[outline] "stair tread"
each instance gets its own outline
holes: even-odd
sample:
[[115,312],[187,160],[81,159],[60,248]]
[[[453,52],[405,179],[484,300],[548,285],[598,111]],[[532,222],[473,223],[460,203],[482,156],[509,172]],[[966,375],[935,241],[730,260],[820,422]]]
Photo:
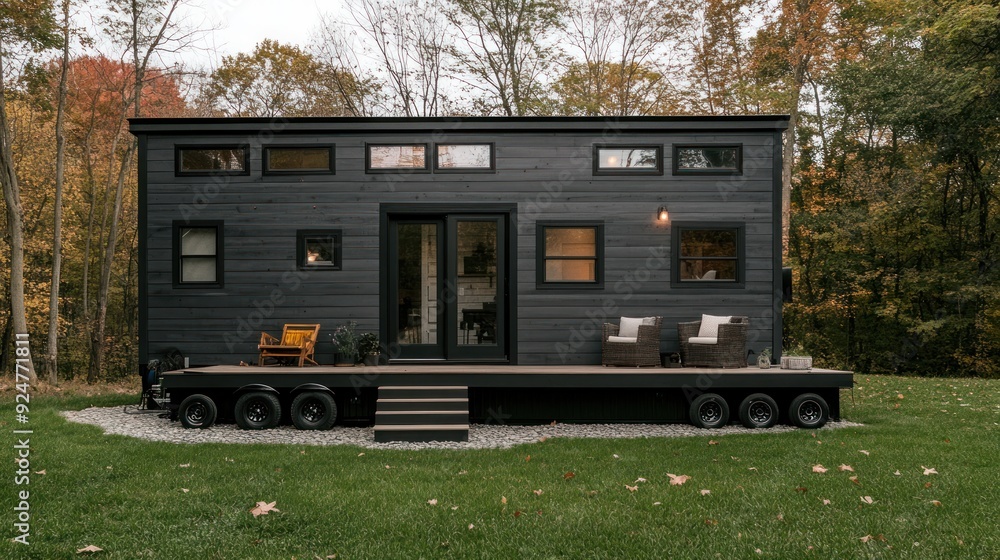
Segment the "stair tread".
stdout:
[[388,389],[411,390],[417,389],[418,390],[459,390],[468,389],[468,386],[443,386],[433,385],[411,386],[390,386],[384,385],[379,387],[381,389]]
[[468,398],[446,397],[440,398],[401,398],[397,399],[391,398],[379,398],[376,402],[389,402],[398,403],[405,402],[409,403],[426,402],[450,402],[454,403],[461,402],[468,402]]
[[409,431],[434,430],[451,431],[469,431],[469,424],[428,424],[426,425],[375,425],[375,431]]

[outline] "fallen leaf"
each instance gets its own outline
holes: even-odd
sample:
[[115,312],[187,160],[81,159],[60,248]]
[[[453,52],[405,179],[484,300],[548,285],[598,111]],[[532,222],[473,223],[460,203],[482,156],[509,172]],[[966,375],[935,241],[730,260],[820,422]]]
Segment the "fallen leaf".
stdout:
[[756,549],[755,550],[756,554],[760,555],[760,554],[764,553],[762,551],[762,549],[758,548]]
[[621,457],[617,454],[613,454],[613,458],[615,459],[619,459]]
[[475,527],[475,525],[470,523],[468,526],[468,528],[469,530],[473,530]]
[[823,505],[830,505],[831,503],[832,502],[828,499],[823,499],[822,502]]
[[925,489],[928,489],[932,487],[932,483],[930,482],[926,482],[924,486]]
[[459,471],[458,475],[466,475],[467,473],[466,469],[461,471]]
[[518,510],[513,513],[514,517],[517,518],[521,516],[522,514],[523,513],[519,510]]
[[635,483],[646,483],[647,481],[648,480],[642,477],[640,477],[636,479]]
[[504,496],[502,496],[501,501],[502,505],[506,505],[507,503],[507,498]]
[[776,517],[778,521],[784,521],[783,514],[781,514],[779,513]]
[[543,490],[539,489],[533,491],[536,496],[540,496],[543,494]]
[[757,471],[759,470],[755,467],[749,467],[748,470],[753,471]]
[[94,553],[103,551],[104,550],[94,545],[89,545],[85,547],[77,550],[77,554],[88,553]]
[[180,464],[179,467],[182,468],[186,468],[190,467],[190,463],[185,463],[187,464]]
[[184,493],[189,493],[189,489],[185,488],[181,488],[181,491]]
[[932,500],[930,503],[936,507],[939,507],[943,504],[939,501],[937,500]]
[[571,472],[568,472],[563,475],[565,480],[568,480],[573,478],[576,476],[574,472],[570,471]]
[[866,450],[859,450],[859,452],[868,456],[870,455],[870,452]]
[[863,503],[869,504],[873,504],[874,500],[869,496],[863,496],[860,498]]
[[873,537],[869,534],[870,535],[866,535],[860,538],[860,540],[862,543],[866,543],[870,541]]
[[366,456],[364,452],[360,452],[358,455],[358,457]]
[[923,472],[924,475],[939,474],[936,470],[935,468],[929,468],[922,466],[920,467],[925,470]]
[[254,508],[251,509],[250,512],[255,518],[261,515],[265,515],[272,511],[280,512],[275,506],[276,502],[272,502],[268,503],[263,501],[259,501]]
[[839,471],[843,472],[847,471],[848,472],[854,472],[854,470],[850,465],[842,464],[838,467]]
[[438,504],[438,500],[436,499],[429,499],[427,503],[432,506],[436,506]]
[[711,491],[708,489],[702,489],[701,491],[700,489],[700,494],[703,496],[711,494]]
[[893,474],[896,476],[900,476],[901,474],[902,473],[898,470],[896,470]]
[[385,465],[386,470],[387,469],[391,469],[391,466],[389,465]]
[[717,445],[720,443],[717,441],[713,440],[709,440],[708,443],[708,445]]
[[40,475],[44,475],[46,474],[46,470],[41,470],[39,471],[35,471],[34,474]]
[[633,486],[625,485],[625,486],[630,492],[634,492],[638,490],[638,486]]
[[904,399],[904,395],[901,393],[900,392],[897,396],[897,398],[901,400]]
[[849,477],[849,479],[851,482],[857,485],[860,485],[860,483],[857,476],[853,476]]
[[829,470],[820,464],[819,464],[812,466],[812,472],[817,473],[821,473],[819,474],[825,473]]
[[797,492],[804,494],[807,492],[807,488],[803,487],[796,487],[795,490]]
[[653,506],[659,506],[663,504],[660,502],[655,502],[654,501]]
[[529,456],[528,454],[525,459],[525,462],[530,462],[531,458],[530,454]]
[[705,524],[709,526],[714,526],[718,525],[718,521],[714,519],[708,518],[707,517],[704,521]]
[[682,485],[690,479],[691,477],[687,475],[676,475],[669,473],[666,474],[670,479],[670,485]]
[[457,506],[453,506],[452,505],[451,510],[454,511],[459,509],[459,506],[455,505]]
[[546,436],[541,436],[538,441],[542,443],[544,443],[549,438]]

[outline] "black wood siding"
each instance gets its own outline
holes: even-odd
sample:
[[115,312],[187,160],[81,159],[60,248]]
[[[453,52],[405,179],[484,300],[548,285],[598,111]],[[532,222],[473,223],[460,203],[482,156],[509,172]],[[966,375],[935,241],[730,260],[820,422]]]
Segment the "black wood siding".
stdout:
[[[411,120],[398,131],[364,131],[353,125],[338,133],[336,122],[317,132],[288,123],[278,134],[250,132],[255,121],[235,119],[201,123],[196,120],[134,120],[132,130],[145,139],[140,178],[143,251],[141,362],[175,346],[190,358],[191,365],[254,362],[260,330],[278,335],[284,322],[318,322],[323,326],[316,356],[321,363],[332,363],[333,349],[329,336],[338,324],[355,319],[363,330],[379,331],[379,208],[382,203],[508,203],[517,205],[517,255],[512,264],[517,297],[517,364],[600,363],[600,323],[623,316],[663,315],[663,351],[678,350],[676,322],[698,319],[702,313],[750,316],[750,349],[780,346],[780,283],[774,282],[780,263],[777,219],[780,163],[774,161],[782,118],[756,124],[719,118],[662,126],[627,126],[610,138],[600,130],[547,130],[541,126],[492,130],[476,121],[445,133]],[[669,208],[671,221],[745,223],[746,227],[746,281],[743,289],[670,289],[670,226],[657,223],[654,214],[661,204]],[[536,290],[535,220],[602,220],[605,227],[605,290]],[[396,143],[494,142],[497,173],[366,174],[365,142]],[[224,289],[172,288],[171,223],[183,220],[224,220]],[[174,144],[217,144],[250,144],[250,175],[214,178],[174,176]],[[674,143],[743,144],[743,174],[735,177],[671,175]],[[262,176],[261,145],[325,145],[336,144],[336,175]],[[660,176],[593,176],[593,144],[662,144],[665,174]],[[296,230],[329,228],[343,230],[343,270],[303,272],[295,264]]]

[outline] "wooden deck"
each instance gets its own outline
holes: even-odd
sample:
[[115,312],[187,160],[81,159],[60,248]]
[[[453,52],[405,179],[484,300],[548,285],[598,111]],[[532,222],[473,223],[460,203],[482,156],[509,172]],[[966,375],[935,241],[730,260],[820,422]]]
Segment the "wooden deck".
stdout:
[[422,364],[418,365],[402,365],[342,367],[324,366],[302,367],[216,366],[189,368],[162,374],[163,387],[213,388],[233,386],[235,375],[240,377],[240,384],[262,383],[280,388],[291,388],[304,383],[318,383],[333,387],[368,387],[410,385],[459,385],[471,387],[497,388],[693,388],[701,390],[731,388],[770,388],[853,387],[853,372],[814,368],[810,370],[794,370],[746,368],[635,368],[602,366],[458,364]]

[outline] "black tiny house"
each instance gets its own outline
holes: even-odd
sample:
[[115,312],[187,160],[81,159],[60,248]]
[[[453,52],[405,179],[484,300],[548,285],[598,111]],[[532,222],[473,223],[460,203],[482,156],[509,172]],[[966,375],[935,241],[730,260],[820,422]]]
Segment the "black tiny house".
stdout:
[[789,120],[783,116],[725,117],[509,118],[456,118],[132,119],[131,130],[139,139],[140,363],[177,347],[193,366],[253,362],[260,331],[280,331],[282,323],[320,323],[322,328],[316,356],[320,364],[333,362],[330,334],[337,325],[353,320],[363,329],[378,332],[393,362],[553,365],[600,364],[600,324],[625,316],[663,316],[662,353],[677,351],[676,324],[708,314],[749,316],[748,350],[773,348],[780,357],[782,288],[780,202],[781,136]]
[[[839,389],[853,384],[850,372],[699,368],[602,368],[602,326],[628,316],[632,325],[661,316],[659,351],[664,356],[679,350],[678,325],[709,315],[735,317],[747,338],[727,347],[726,368],[742,365],[742,351],[771,349],[781,358],[782,300],[790,293],[781,264],[781,137],[789,122],[786,116],[731,117],[533,118],[438,118],[132,119],[131,130],[139,139],[140,360],[142,372],[156,357],[183,355],[190,364],[169,373],[147,394],[153,402],[170,408],[187,427],[208,427],[218,418],[230,416],[243,428],[265,428],[287,418],[302,429],[326,429],[336,422],[374,423],[376,441],[468,438],[469,422],[692,422],[705,428],[726,424],[731,407],[747,427],[766,427],[783,417],[802,427],[816,427],[839,415]],[[287,324],[321,330],[314,357],[321,365],[334,362],[334,329],[350,321],[379,336],[388,364],[355,370],[322,366],[291,368],[243,367],[256,361],[262,331],[277,333]],[[656,364],[656,339],[648,338],[643,361]]]

